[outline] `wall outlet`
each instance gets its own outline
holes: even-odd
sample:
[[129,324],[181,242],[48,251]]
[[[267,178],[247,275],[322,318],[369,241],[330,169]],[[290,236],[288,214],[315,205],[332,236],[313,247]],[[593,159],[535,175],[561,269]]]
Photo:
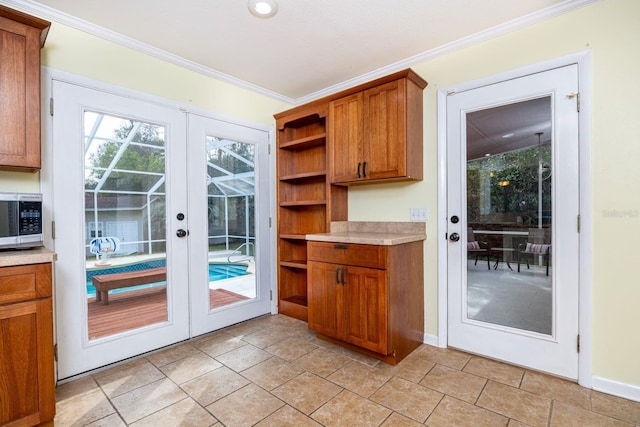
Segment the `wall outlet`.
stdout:
[[413,221],[428,221],[428,208],[424,207],[417,207],[415,208],[410,208],[410,220]]

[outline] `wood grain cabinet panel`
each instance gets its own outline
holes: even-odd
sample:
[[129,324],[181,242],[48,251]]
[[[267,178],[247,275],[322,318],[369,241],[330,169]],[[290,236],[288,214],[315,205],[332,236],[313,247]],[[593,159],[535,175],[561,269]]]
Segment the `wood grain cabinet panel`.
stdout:
[[422,241],[392,246],[382,246],[351,244],[339,244],[308,241],[308,318],[309,328],[316,331],[320,337],[395,365],[423,342],[424,303],[423,298],[423,245]]
[[[12,287],[0,287],[0,295],[3,299],[0,305],[0,425],[31,426],[35,425],[52,424],[55,413],[55,389],[52,302],[51,293],[51,263],[0,268],[0,283],[7,283],[14,277],[19,286]],[[31,299],[26,300],[25,294],[33,295]],[[25,292],[25,285],[29,292]]]
[[44,42],[50,23],[45,21],[0,5],[0,95],[0,147],[0,170],[21,170],[32,171],[41,167],[40,121],[41,98],[40,93],[40,49]]
[[329,107],[329,120],[331,124],[329,138],[331,168],[331,180],[332,184],[350,185],[389,181],[421,180],[423,176],[422,159],[423,130],[422,123],[422,91],[426,84],[419,76],[409,70],[394,80],[331,101]]

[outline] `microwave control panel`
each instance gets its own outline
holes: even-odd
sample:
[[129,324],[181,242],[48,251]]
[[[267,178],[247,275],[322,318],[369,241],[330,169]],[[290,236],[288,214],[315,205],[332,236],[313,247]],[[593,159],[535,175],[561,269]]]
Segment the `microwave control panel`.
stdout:
[[20,218],[19,227],[19,235],[42,234],[42,220],[41,203],[37,202],[23,201],[19,203],[19,214]]

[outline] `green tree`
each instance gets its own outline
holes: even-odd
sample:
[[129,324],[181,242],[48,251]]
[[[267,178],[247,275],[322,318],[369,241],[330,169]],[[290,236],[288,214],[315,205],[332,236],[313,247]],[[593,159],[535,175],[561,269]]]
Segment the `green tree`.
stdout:
[[467,164],[467,187],[468,217],[470,222],[482,222],[480,205],[482,200],[489,200],[490,213],[499,214],[515,214],[522,217],[524,222],[532,225],[538,223],[538,203],[539,199],[538,178],[539,159],[545,167],[542,182],[542,200],[543,222],[549,222],[548,216],[551,210],[551,194],[552,180],[550,176],[550,160],[551,150],[549,145],[543,145],[512,152],[503,153],[489,157],[472,161]]

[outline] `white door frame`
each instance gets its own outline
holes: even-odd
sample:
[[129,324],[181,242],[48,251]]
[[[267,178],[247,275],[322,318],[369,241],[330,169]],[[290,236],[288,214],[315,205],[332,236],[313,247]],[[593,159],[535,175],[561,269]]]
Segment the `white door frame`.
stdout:
[[592,235],[591,135],[591,55],[590,50],[574,54],[513,70],[478,80],[462,83],[458,85],[440,89],[437,96],[438,122],[438,298],[438,333],[437,342],[439,347],[447,347],[448,338],[447,315],[448,294],[447,271],[448,265],[446,231],[448,226],[447,219],[447,117],[446,98],[448,93],[464,91],[572,64],[578,64],[578,84],[580,92],[579,145],[579,171],[581,230],[578,260],[580,265],[587,267],[580,270],[579,281],[579,329],[581,348],[578,357],[578,381],[580,385],[591,388],[592,384],[592,332],[591,328],[592,314],[592,251],[591,247]]

